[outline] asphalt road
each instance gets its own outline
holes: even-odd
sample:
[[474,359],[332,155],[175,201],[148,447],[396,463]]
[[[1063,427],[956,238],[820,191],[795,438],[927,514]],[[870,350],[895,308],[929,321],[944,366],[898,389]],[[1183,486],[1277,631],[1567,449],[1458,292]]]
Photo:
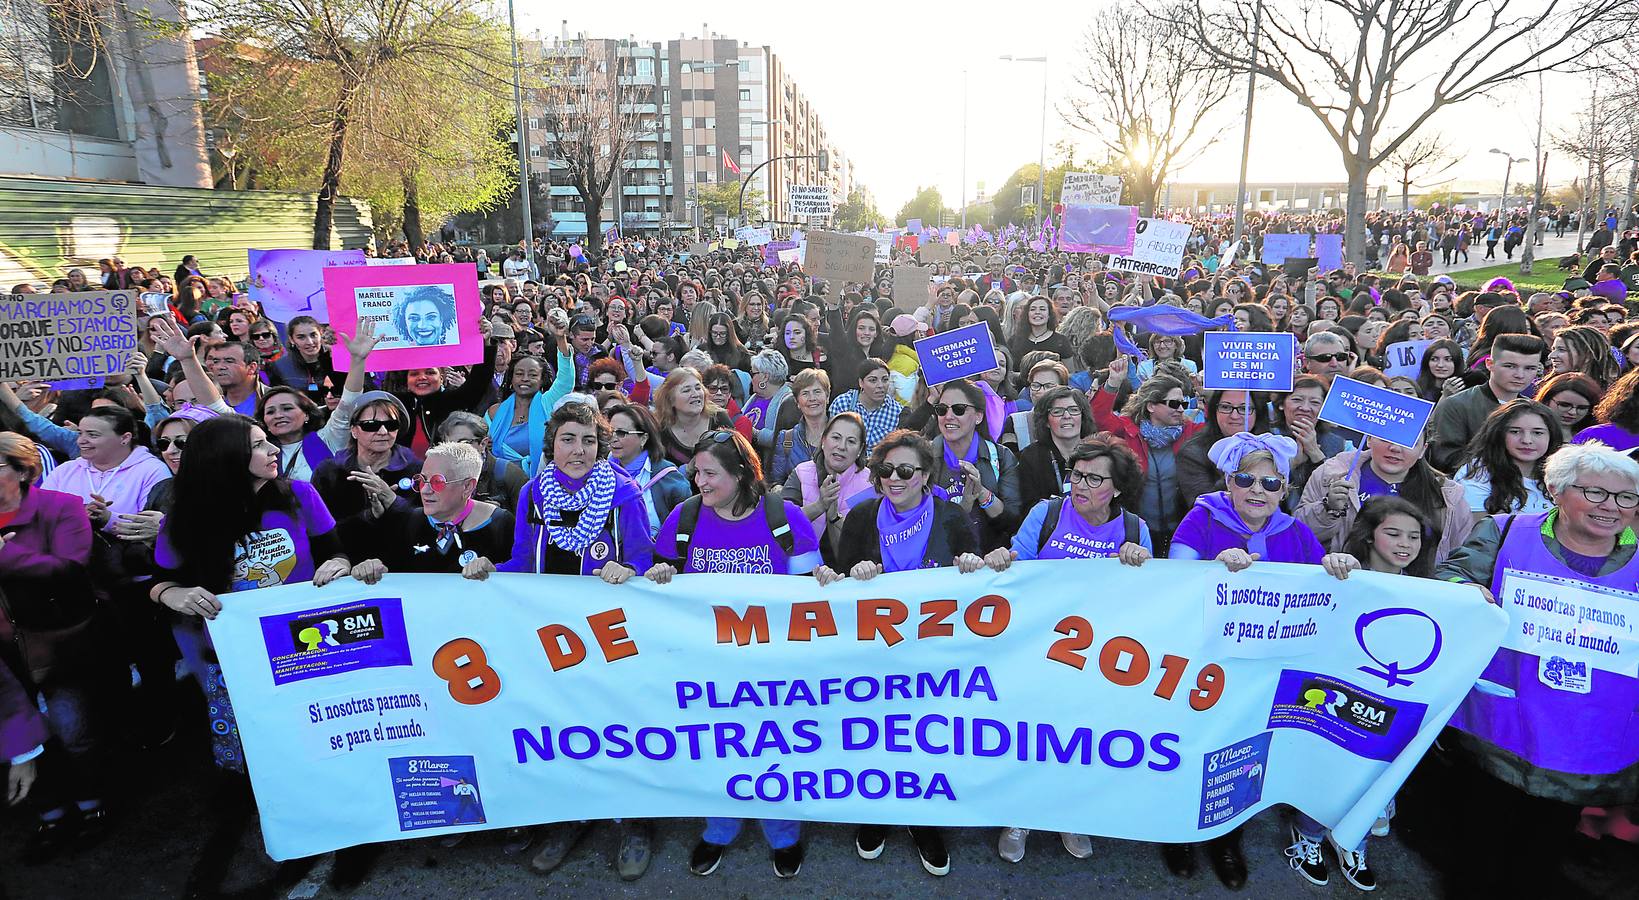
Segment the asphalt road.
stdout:
[[[670,820],[659,823],[655,861],[644,878],[627,884],[613,870],[616,828],[599,824],[557,872],[539,877],[524,866],[529,854],[505,855],[499,832],[476,833],[456,848],[441,848],[433,838],[386,845],[363,886],[344,894],[324,883],[332,861],[321,857],[302,878],[287,869],[282,883],[272,884],[279,871],[263,852],[254,819],[234,852],[225,883],[226,897],[280,899],[293,896],[379,898],[648,897],[846,897],[850,898],[959,897],[1165,897],[1345,898],[1359,895],[1334,870],[1329,887],[1310,887],[1287,868],[1282,852],[1287,842],[1281,816],[1269,810],[1247,826],[1244,841],[1252,873],[1242,892],[1223,890],[1204,863],[1193,880],[1176,880],[1165,871],[1155,847],[1129,841],[1095,838],[1093,858],[1077,861],[1064,852],[1055,833],[1032,833],[1025,861],[1011,865],[996,857],[996,829],[953,829],[948,836],[954,864],[950,876],[936,879],[923,873],[906,832],[895,830],[882,857],[868,863],[854,855],[851,826],[820,824],[806,828],[808,855],[800,876],[788,881],[776,879],[756,828],[746,828],[715,874],[701,879],[687,872],[687,858],[699,833],[699,821]],[[30,823],[13,812],[0,821],[0,883],[11,898],[118,900],[179,897],[210,830],[212,768],[202,736],[193,733],[153,753],[127,752],[121,756],[121,781],[128,789],[117,805],[118,818],[105,840],[41,865],[21,865],[17,855]],[[1434,870],[1395,836],[1372,840],[1370,852],[1381,881],[1377,897],[1424,898],[1442,895]],[[1630,847],[1607,842],[1596,849],[1607,857],[1600,879],[1582,878],[1590,897],[1632,896],[1639,879],[1639,858]]]

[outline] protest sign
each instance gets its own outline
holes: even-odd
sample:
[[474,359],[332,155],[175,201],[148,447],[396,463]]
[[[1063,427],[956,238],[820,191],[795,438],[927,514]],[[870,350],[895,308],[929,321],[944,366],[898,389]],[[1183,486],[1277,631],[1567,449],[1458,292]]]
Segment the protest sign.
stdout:
[[875,243],[874,261],[878,263],[885,263],[891,261],[895,240],[895,234],[876,231],[869,231],[862,234],[872,239]]
[[1192,229],[1189,224],[1143,217],[1137,222],[1132,252],[1111,256],[1108,269],[1174,278],[1180,274],[1183,256]]
[[367,258],[362,250],[329,251],[325,250],[252,250],[248,251],[249,278],[247,284],[250,298],[260,304],[266,316],[275,322],[286,322],[298,315],[309,315],[321,322],[328,322],[329,312],[324,297],[324,268],[365,266]]
[[365,262],[366,266],[412,266],[417,264],[417,260],[413,257],[394,257],[390,258],[370,257],[366,257]]
[[[381,340],[366,362],[369,370],[374,372],[477,363],[483,360],[484,348],[478,322],[482,315],[475,266],[469,263],[387,267],[334,268],[323,270],[325,290],[332,325],[343,334],[353,334],[361,320],[372,321]],[[345,370],[351,365],[346,349],[339,341],[332,351],[336,369]]]
[[932,267],[894,266],[891,270],[893,298],[901,308],[914,309],[929,303],[930,297],[930,286],[933,274]]
[[1385,354],[1384,374],[1389,377],[1404,377],[1416,379],[1420,373],[1422,359],[1428,348],[1434,342],[1430,340],[1401,341],[1387,346]]
[[100,379],[123,373],[132,355],[138,348],[136,315],[137,291],[123,289],[50,294],[7,295],[0,298],[0,381],[47,380],[59,383],[71,380]]
[[1288,256],[1281,264],[1281,271],[1290,281],[1300,281],[1306,278],[1311,269],[1318,269],[1319,258],[1304,256]]
[[580,819],[712,816],[967,826],[1007,825],[1146,841],[1195,842],[1225,833],[1268,807],[1290,803],[1330,828],[1344,847],[1361,840],[1494,653],[1508,619],[1462,586],[1420,580],[1415,606],[1404,603],[1402,579],[1365,571],[1338,582],[1316,567],[1264,563],[1234,576],[1211,562],[1152,560],[1139,569],[1103,559],[1018,563],[1004,573],[934,569],[820,587],[810,579],[760,575],[682,575],[662,587],[639,578],[620,586],[569,576],[498,575],[480,584],[449,575],[391,575],[373,587],[345,579],[321,589],[302,584],[222,596],[224,611],[208,624],[236,713],[268,853],[279,861],[370,842]]
[[830,187],[823,185],[791,185],[789,189],[789,210],[792,217],[804,216],[827,217],[832,214]]
[[1415,445],[1435,404],[1427,401],[1339,375],[1334,377],[1319,416],[1322,420],[1409,448]]
[[1322,274],[1343,268],[1343,237],[1339,234],[1317,234],[1314,239],[1315,243],[1315,255],[1317,259],[1317,266]]
[[1261,261],[1267,266],[1279,265],[1289,257],[1304,257],[1309,255],[1309,236],[1304,234],[1268,233],[1263,236]]
[[168,312],[171,295],[163,292],[144,292],[139,295],[139,315],[146,316],[158,315]]
[[[951,261],[953,257],[952,243],[946,242],[930,242],[922,245],[918,251],[918,258],[924,264],[931,264]],[[957,235],[953,231],[950,235]]]
[[808,235],[804,271],[813,278],[827,280],[830,292],[839,294],[845,282],[867,284],[873,281],[876,243],[872,238],[825,231],[817,231]]
[[921,339],[914,344],[924,378],[929,386],[935,386],[960,378],[975,378],[998,367],[992,336],[986,323],[981,322]]
[[796,241],[773,241],[762,246],[764,265],[772,266],[779,265],[782,261],[779,255],[781,251],[796,250],[798,245]]
[[921,235],[923,230],[923,224],[920,218],[912,218],[907,220],[905,231],[910,234],[915,235]]
[[737,229],[736,236],[741,242],[749,246],[758,247],[768,244],[773,240],[773,228],[744,226]]
[[1295,335],[1285,332],[1263,333],[1215,332],[1203,332],[1203,371],[1204,387],[1212,390],[1291,391],[1296,355]]
[[1138,218],[1137,207],[1109,205],[1066,206],[1058,236],[1060,249],[1067,252],[1127,254],[1132,252]]
[[1060,201],[1064,206],[1079,205],[1111,205],[1120,203],[1122,184],[1120,176],[1078,172],[1069,172],[1064,175]]
[[1511,619],[1502,647],[1541,658],[1544,663],[1558,659],[1557,679],[1543,678],[1558,689],[1589,693],[1593,669],[1632,678],[1639,670],[1639,638],[1632,623],[1639,595],[1586,582],[1512,570],[1506,570],[1497,599]]

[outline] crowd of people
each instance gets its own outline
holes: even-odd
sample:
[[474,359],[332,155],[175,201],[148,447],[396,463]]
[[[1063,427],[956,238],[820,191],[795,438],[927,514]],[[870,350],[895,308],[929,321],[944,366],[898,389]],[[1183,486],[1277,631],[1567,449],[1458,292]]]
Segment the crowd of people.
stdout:
[[[1298,275],[1189,256],[1178,280],[1107,271],[1098,257],[968,246],[937,267],[927,296],[896,296],[886,272],[872,284],[828,284],[750,248],[690,256],[680,241],[623,239],[590,264],[543,243],[538,277],[518,251],[489,255],[431,245],[426,261],[474,260],[484,278],[483,361],[467,367],[367,373],[374,329],[342,334],[307,316],[274,323],[229,278],[205,276],[188,256],[173,276],[108,264],[101,283],[165,294],[167,307],[144,318],[127,374],[95,389],[58,390],[43,382],[0,383],[0,756],[8,760],[7,797],[36,816],[23,858],[39,862],[108,831],[117,748],[164,745],[179,729],[207,731],[221,782],[207,815],[217,824],[194,878],[219,879],[253,805],[230,694],[203,627],[230,594],[297,582],[376,581],[391,572],[577,574],[615,584],[713,571],[814,577],[821,585],[937,566],[973,573],[1039,559],[1197,560],[1234,571],[1271,562],[1317,565],[1340,580],[1359,570],[1474,585],[1474,603],[1493,601],[1505,568],[1634,590],[1639,461],[1638,255],[1615,245],[1598,271],[1555,292],[1522,294],[1505,280],[1463,291],[1449,279],[1342,269]],[[1639,680],[1600,672],[1586,693],[1549,690],[1503,652],[1496,681],[1518,686],[1511,704],[1476,691],[1435,751],[1464,844],[1446,873],[1471,891],[1550,882],[1577,826],[1633,830],[1628,805],[1639,800],[1639,735],[1624,730]],[[1169,304],[1243,331],[1294,333],[1300,350],[1291,392],[1205,391],[1201,335],[1112,329],[1113,309]],[[1319,420],[1325,397],[1340,374],[1436,402],[1424,436],[1408,448]],[[1362,891],[1379,883],[1365,843],[1341,847],[1316,820],[1295,813],[1282,854],[1298,877],[1324,885],[1333,871]],[[983,322],[994,336],[995,367],[978,378],[927,384],[912,346],[918,338]],[[1225,886],[1241,887],[1248,870],[1238,830],[1200,846],[1161,846],[1166,869],[1189,878],[1201,854]],[[505,841],[539,873],[554,870],[587,830],[583,821],[510,831]],[[760,821],[777,876],[797,876],[805,856],[800,822]],[[616,866],[624,878],[640,878],[652,858],[653,823],[624,819]],[[710,876],[742,827],[738,819],[708,819],[688,867]],[[909,829],[926,872],[943,876],[952,865],[941,828]],[[1414,374],[1385,375],[1391,346],[1427,340]],[[364,879],[371,854],[366,847],[337,855],[337,883]],[[866,860],[881,855],[890,828],[861,824],[855,849]],[[1004,826],[995,839],[1003,860],[1022,860],[1027,831]],[[1088,835],[1061,835],[1071,856],[1093,854]],[[204,717],[183,716],[191,683],[204,698]],[[82,270],[45,289],[86,289]],[[1525,870],[1496,863],[1514,853],[1536,861]],[[1372,831],[1390,833],[1393,804]]]

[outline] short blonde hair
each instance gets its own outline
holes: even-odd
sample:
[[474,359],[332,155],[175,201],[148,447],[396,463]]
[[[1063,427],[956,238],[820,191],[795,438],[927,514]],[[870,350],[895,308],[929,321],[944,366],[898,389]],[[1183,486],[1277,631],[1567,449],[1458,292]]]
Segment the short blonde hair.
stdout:
[[33,440],[13,432],[0,432],[0,460],[10,467],[24,474],[24,484],[31,484],[39,478],[43,468],[42,450]]
[[454,441],[437,444],[428,450],[426,456],[426,462],[431,462],[435,459],[442,459],[448,462],[453,473],[458,479],[479,478],[483,467],[483,457],[476,448],[468,444]]
[[810,368],[801,371],[790,379],[790,385],[793,397],[802,393],[803,390],[816,384],[824,389],[828,398],[831,394],[831,385],[828,373],[818,368]]

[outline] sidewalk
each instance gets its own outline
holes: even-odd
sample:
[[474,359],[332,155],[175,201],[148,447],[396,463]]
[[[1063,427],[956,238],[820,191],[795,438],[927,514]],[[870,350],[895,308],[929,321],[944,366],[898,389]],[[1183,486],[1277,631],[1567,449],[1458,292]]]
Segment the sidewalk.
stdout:
[[[1551,228],[1546,232],[1544,243],[1537,247],[1533,274],[1540,277],[1558,272],[1557,266],[1560,259],[1572,253],[1576,246],[1575,232],[1568,230],[1563,238],[1556,238]],[[1446,274],[1510,263],[1499,241],[1495,259],[1485,260],[1485,241],[1479,240],[1469,249],[1469,262],[1461,262],[1448,266],[1439,263],[1439,250],[1435,250],[1436,263],[1430,270],[1431,275]],[[1514,249],[1513,264],[1517,267],[1524,246]]]

